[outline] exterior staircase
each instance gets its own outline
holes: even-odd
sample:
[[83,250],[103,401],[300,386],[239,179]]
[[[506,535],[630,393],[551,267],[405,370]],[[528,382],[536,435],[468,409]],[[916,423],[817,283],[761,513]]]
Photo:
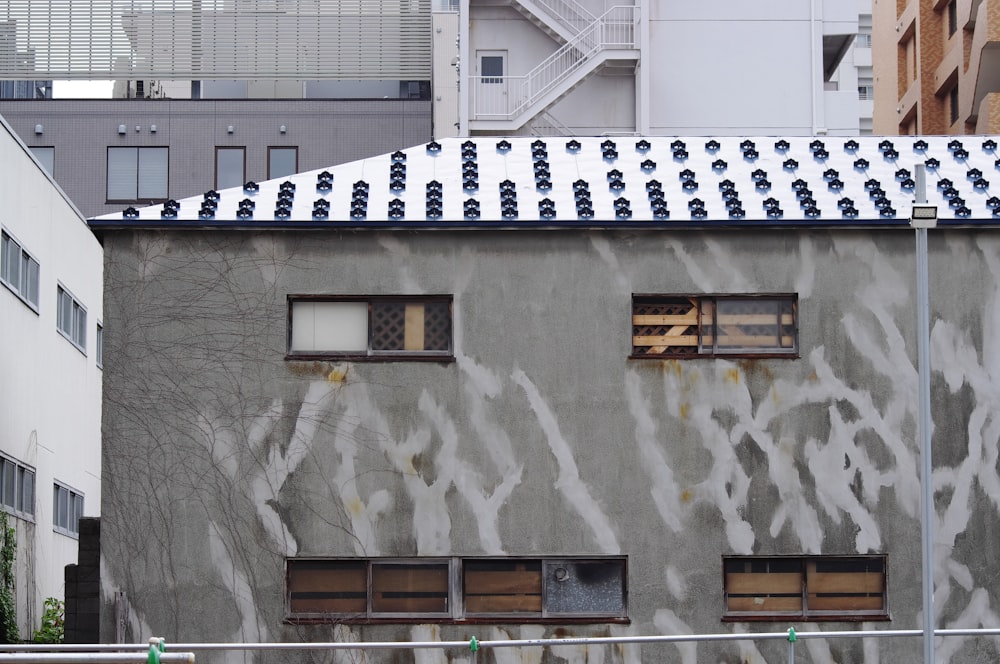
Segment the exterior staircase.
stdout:
[[520,13],[551,37],[561,44],[569,42],[598,18],[589,11],[572,0],[514,0],[513,7]]
[[481,132],[500,132],[515,134],[602,68],[608,66],[635,66],[639,58],[637,39],[637,24],[640,19],[638,6],[614,6],[600,16],[595,16],[572,0],[513,0],[517,9],[562,46],[524,75],[496,77],[472,76],[468,78],[470,94],[470,130]]

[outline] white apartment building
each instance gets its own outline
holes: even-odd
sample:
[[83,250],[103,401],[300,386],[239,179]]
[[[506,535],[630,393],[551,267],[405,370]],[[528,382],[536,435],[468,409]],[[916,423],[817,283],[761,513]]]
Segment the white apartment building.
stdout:
[[16,534],[16,607],[21,637],[27,639],[38,626],[45,597],[64,598],[64,566],[76,562],[80,516],[100,516],[101,460],[102,322],[103,250],[76,208],[6,122],[0,121],[0,197],[5,203],[0,215],[0,454],[0,501]]
[[30,52],[38,70],[54,78],[119,78],[119,96],[230,99],[300,98],[319,99],[423,97],[431,85],[435,136],[532,133],[541,134],[855,134],[860,128],[859,88],[870,78],[870,65],[856,47],[858,31],[870,30],[871,0],[776,0],[762,4],[735,0],[683,3],[648,0],[415,0],[386,2],[318,0],[296,3],[277,0],[153,0],[134,10],[94,2],[88,20],[68,20],[60,3],[12,0],[0,21],[13,28],[14,56],[0,59],[0,78],[25,77],[16,54]]
[[[458,53],[441,52],[450,39],[435,41],[436,74],[442,73],[446,62],[464,63],[458,89],[459,134],[554,133],[584,135],[635,133],[646,135],[775,135],[857,134],[859,130],[859,95],[855,85],[836,85],[838,67],[855,45],[859,26],[859,4],[840,0],[777,0],[766,3],[747,3],[739,0],[687,3],[641,0],[615,5],[595,0],[515,0],[508,2],[462,0],[456,19]],[[447,80],[434,83],[435,100],[445,95],[439,91]],[[436,130],[447,124],[436,121]]]

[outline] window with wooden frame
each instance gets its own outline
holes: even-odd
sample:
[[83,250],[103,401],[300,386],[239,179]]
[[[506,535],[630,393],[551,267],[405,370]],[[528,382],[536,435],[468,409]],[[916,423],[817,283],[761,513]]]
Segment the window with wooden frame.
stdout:
[[563,558],[525,559],[512,558],[345,560],[290,559],[287,566],[289,619],[293,621],[328,620],[333,615],[340,621],[383,622],[414,620],[437,622],[469,621],[498,622],[543,622],[547,620],[568,620],[578,622],[626,622],[626,559],[620,558],[570,559]]
[[439,360],[452,358],[452,296],[413,296],[345,297],[289,296],[289,357],[293,359],[334,357],[348,359],[416,359]]
[[886,558],[881,555],[868,556],[743,557],[728,557],[723,559],[725,606],[724,620],[783,620],[792,619],[813,621],[874,620],[888,620]]
[[449,561],[358,561],[290,560],[288,564],[289,609],[291,614],[335,614],[366,618],[401,616],[412,617],[449,617]]
[[772,294],[768,295],[634,295],[632,305],[632,358],[679,358],[725,356],[753,357],[798,356],[797,296],[791,294]]

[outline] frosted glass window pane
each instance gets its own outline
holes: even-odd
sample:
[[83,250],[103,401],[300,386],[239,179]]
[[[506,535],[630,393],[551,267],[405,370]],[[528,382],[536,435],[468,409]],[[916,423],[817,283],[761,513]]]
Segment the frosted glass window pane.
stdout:
[[217,148],[217,159],[216,187],[222,189],[241,186],[245,182],[244,175],[244,148]]
[[137,148],[110,148],[108,152],[107,175],[107,200],[131,200],[136,198],[137,174]]
[[140,148],[138,156],[138,199],[167,199],[168,163],[168,148]]
[[271,148],[269,151],[269,179],[274,179],[288,176],[296,173],[297,148]]
[[545,563],[545,610],[549,613],[624,615],[624,571],[622,563],[618,561],[564,561],[552,560]]
[[37,306],[39,293],[39,263],[32,259],[28,259],[26,263],[26,273],[23,278],[24,291],[22,295],[27,301]]
[[368,306],[366,302],[292,302],[292,336],[291,345],[293,351],[367,352],[368,343]]
[[54,172],[54,147],[33,147],[29,148],[36,158],[47,172],[52,176]]

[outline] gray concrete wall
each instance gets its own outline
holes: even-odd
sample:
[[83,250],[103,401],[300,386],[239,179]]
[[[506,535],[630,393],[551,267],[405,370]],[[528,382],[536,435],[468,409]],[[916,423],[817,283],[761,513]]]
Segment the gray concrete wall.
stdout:
[[[122,146],[169,146],[168,195],[175,199],[198,195],[215,187],[215,147],[246,147],[246,178],[259,182],[267,179],[268,146],[297,146],[299,172],[314,170],[397,150],[432,140],[431,102],[416,100],[0,100],[0,113],[28,146],[54,146],[54,178],[87,218],[125,209],[125,203],[107,204],[107,148]],[[123,136],[117,132],[123,123],[127,129]],[[34,133],[38,123],[44,128],[41,134]]]
[[[920,564],[913,236],[909,231],[840,231],[363,233],[109,232],[106,237],[103,555],[104,640],[113,636],[110,597],[123,590],[130,601],[130,641],[158,635],[175,642],[482,639],[786,630],[787,623],[723,623],[722,555],[887,553],[891,623],[797,624],[801,629],[920,628]],[[970,627],[998,624],[997,542],[1000,518],[995,332],[1000,316],[1000,242],[993,231],[935,231],[931,238],[933,395],[937,529],[936,562],[938,625]],[[485,555],[627,555],[630,625],[291,625],[283,623],[285,556],[454,556]],[[455,363],[341,363],[285,360],[288,293],[454,294]],[[630,298],[633,293],[799,293],[799,359],[630,361]],[[488,652],[489,662],[784,662],[786,643],[572,648]],[[842,640],[799,642],[798,662],[912,661],[919,658],[921,639]],[[939,647],[939,662],[995,661],[1000,652],[991,640],[946,639]],[[204,654],[198,661],[348,662],[346,654]],[[467,653],[353,653],[371,661],[467,662]]]

